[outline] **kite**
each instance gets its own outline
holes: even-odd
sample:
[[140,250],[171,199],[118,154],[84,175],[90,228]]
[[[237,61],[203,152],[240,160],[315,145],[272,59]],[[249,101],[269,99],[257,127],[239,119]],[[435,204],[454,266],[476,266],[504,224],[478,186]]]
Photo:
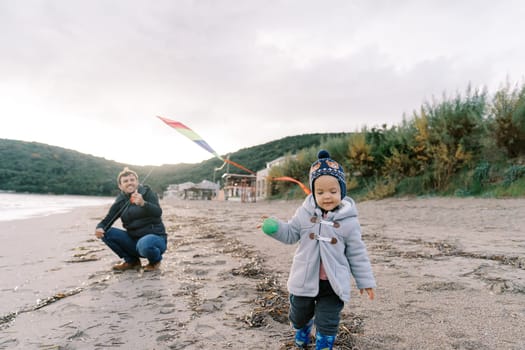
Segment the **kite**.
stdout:
[[196,143],[203,148],[217,157],[217,158],[222,159],[222,157],[215,151],[211,148],[207,142],[203,140],[200,136],[184,124],[180,122],[157,116],[157,117],[163,121],[168,125],[175,129],[188,138]]
[[211,147],[204,139],[195,132],[184,124],[180,122],[157,116],[161,120],[182,134],[187,137],[212,154],[219,159],[251,174],[255,174],[256,173],[239,164],[227,158],[226,159],[222,157],[215,151]]

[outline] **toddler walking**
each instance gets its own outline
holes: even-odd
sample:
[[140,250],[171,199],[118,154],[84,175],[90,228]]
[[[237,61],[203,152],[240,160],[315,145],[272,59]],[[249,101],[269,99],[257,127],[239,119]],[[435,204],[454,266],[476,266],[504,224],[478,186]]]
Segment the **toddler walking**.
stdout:
[[332,349],[336,338],[340,321],[340,315],[345,303],[350,300],[351,280],[352,275],[361,294],[366,292],[370,300],[374,299],[374,289],[376,285],[366,247],[361,237],[361,230],[354,201],[346,195],[346,186],[344,170],[324,149],[318,153],[318,160],[312,164],[309,174],[309,183],[312,193],[307,197],[291,219],[287,222],[270,217],[263,221],[262,230],[269,236],[287,244],[299,243],[294,255],[287,284],[290,295],[290,307],[289,318],[296,332],[295,344],[302,349],[309,344],[311,331],[314,324],[316,331],[316,350]]

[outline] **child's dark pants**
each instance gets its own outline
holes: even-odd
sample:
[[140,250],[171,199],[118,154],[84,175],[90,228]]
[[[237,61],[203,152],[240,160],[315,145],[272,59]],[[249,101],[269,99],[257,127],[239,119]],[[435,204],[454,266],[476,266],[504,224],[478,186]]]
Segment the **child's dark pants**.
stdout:
[[340,313],[344,306],[344,302],[340,300],[333,290],[328,280],[320,280],[319,285],[319,294],[315,297],[309,297],[290,295],[290,309],[289,318],[295,328],[299,329],[303,327],[314,317],[314,321],[317,331],[324,335],[337,335],[340,318]]

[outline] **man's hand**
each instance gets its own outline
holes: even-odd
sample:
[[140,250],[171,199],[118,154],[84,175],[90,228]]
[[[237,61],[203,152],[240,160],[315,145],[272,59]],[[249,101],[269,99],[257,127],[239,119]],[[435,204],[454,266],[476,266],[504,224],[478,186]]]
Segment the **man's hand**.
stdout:
[[141,194],[136,190],[131,196],[130,199],[131,203],[143,207],[145,202]]
[[103,238],[104,237],[104,233],[105,233],[103,229],[101,228],[97,228],[95,232],[95,236],[99,239]]

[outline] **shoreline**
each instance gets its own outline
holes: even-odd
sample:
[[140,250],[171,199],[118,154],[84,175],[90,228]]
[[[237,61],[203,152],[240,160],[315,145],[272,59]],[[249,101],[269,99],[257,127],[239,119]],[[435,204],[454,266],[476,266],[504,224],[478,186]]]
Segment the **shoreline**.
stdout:
[[[1,316],[28,308],[0,324],[0,349],[48,348],[97,349],[112,347],[154,349],[291,349],[293,334],[286,317],[287,299],[286,282],[295,247],[285,245],[266,236],[256,228],[262,215],[273,215],[283,219],[290,218],[301,201],[281,201],[250,203],[203,201],[161,201],[165,223],[169,233],[168,246],[160,271],[151,273],[141,271],[111,272],[111,265],[120,260],[104,244],[94,238],[94,228],[108,207],[78,208],[69,213],[0,223],[1,239],[9,244],[9,256],[4,249],[0,258],[2,276],[1,288],[4,299]],[[525,199],[496,200],[492,199],[406,198],[357,203],[364,239],[369,251],[378,284],[377,299],[370,302],[353,288],[351,301],[344,307],[339,340],[334,349],[522,349],[525,341],[521,326],[525,321],[525,264],[522,253],[525,249],[524,226]],[[19,238],[28,236],[36,248],[28,250],[29,243]],[[36,309],[38,298],[46,304]]]
[[0,222],[5,222],[43,217],[57,214],[70,212],[76,208],[87,207],[97,207],[111,204],[115,199],[111,197],[103,197],[80,195],[56,195],[27,193],[5,192],[0,192]]

